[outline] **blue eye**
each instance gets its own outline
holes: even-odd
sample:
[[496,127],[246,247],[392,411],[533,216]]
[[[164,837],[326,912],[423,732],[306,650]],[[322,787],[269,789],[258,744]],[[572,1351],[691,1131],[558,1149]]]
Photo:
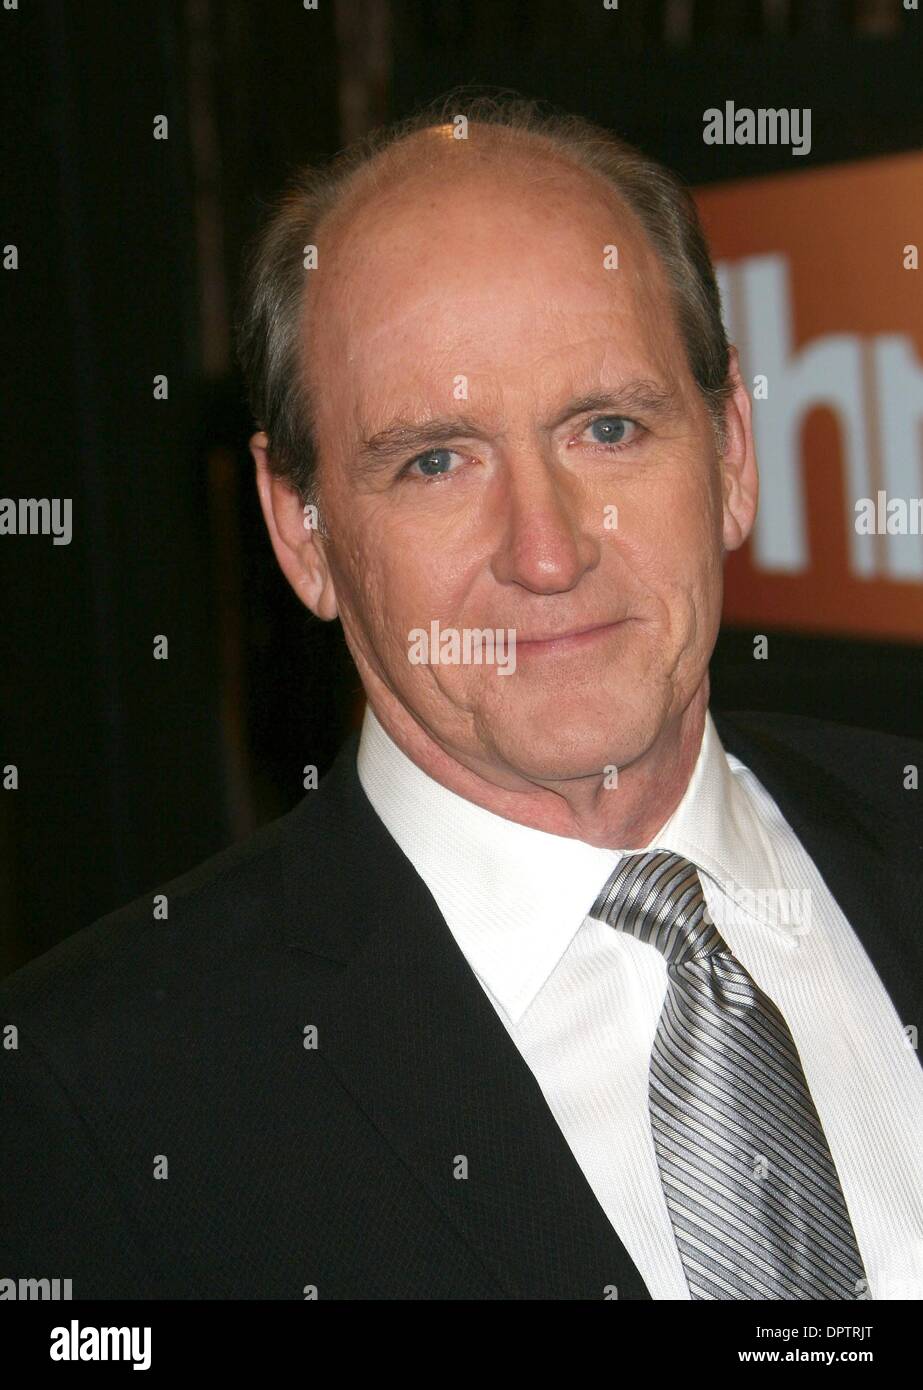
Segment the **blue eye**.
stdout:
[[449,471],[448,465],[455,451],[445,448],[434,448],[417,456],[406,465],[405,471],[410,472],[414,466],[419,465],[419,474],[428,477],[442,476]]
[[624,437],[629,427],[634,427],[634,422],[625,417],[617,416],[599,416],[586,427],[594,432],[596,442],[605,445],[617,445],[624,442]]

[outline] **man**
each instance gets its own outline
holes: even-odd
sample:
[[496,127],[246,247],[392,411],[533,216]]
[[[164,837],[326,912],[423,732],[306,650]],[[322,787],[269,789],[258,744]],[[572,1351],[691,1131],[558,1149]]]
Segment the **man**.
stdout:
[[723,331],[713,273],[690,200],[666,172],[601,131],[518,104],[480,103],[462,119],[429,113],[301,179],[273,215],[254,257],[240,347],[259,427],[251,446],[274,553],[297,594],[320,619],[341,621],[369,702],[363,730],[294,812],[180,880],[79,934],[10,980],[2,1011],[17,1040],[4,1054],[3,1273],[71,1276],[76,1297],[851,1299],[918,1297],[923,1284],[920,1165],[923,1087],[913,1036],[919,1009],[920,820],[912,776],[919,745],[802,718],[709,715],[708,665],[721,618],[723,554],[746,541],[758,504],[749,397]]

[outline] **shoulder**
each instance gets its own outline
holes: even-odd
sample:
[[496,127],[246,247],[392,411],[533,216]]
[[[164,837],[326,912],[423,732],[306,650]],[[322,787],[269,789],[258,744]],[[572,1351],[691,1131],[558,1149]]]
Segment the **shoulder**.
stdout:
[[68,1010],[74,1024],[81,1005],[91,1014],[94,1009],[149,1010],[151,1000],[175,999],[206,988],[228,972],[243,972],[259,954],[283,949],[296,921],[309,947],[314,933],[320,957],[330,948],[336,923],[327,909],[330,885],[342,878],[341,846],[349,761],[347,754],[338,777],[326,778],[290,812],[182,874],[69,935],[56,946],[0,982],[0,997],[10,1018],[46,1016],[67,1030]]
[[847,799],[854,808],[864,808],[866,820],[882,819],[882,825],[893,825],[916,841],[920,835],[920,778],[923,771],[923,740],[804,716],[753,711],[713,712],[714,722],[726,752],[739,760],[767,785],[777,778],[796,777],[801,786],[815,785],[819,797]]
[[[712,712],[720,734],[723,727],[733,742],[733,734],[742,734],[748,739],[781,749],[788,747],[796,755],[813,758],[848,771],[853,766],[879,766],[883,760],[892,763],[904,759],[909,763],[918,763],[923,756],[923,741],[908,737],[805,716],[761,711]],[[728,741],[722,733],[722,742]]]

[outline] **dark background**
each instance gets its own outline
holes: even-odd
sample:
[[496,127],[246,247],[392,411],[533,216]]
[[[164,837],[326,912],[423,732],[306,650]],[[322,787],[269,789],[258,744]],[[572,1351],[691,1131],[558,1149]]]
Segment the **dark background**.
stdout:
[[[0,975],[107,911],[167,880],[296,802],[305,764],[324,770],[358,713],[359,686],[336,625],[321,624],[303,610],[278,572],[260,519],[246,441],[251,427],[233,363],[232,330],[242,251],[269,200],[299,163],[332,153],[347,139],[460,83],[499,85],[596,119],[700,184],[792,167],[785,148],[703,145],[702,110],[734,99],[738,105],[813,108],[812,147],[801,168],[922,147],[923,16],[894,3],[764,0],[622,2],[616,15],[597,1],[322,0],[316,12],[296,0],[89,0],[73,4],[23,2],[17,11],[0,10],[4,203],[1,243],[19,246],[20,269],[2,274],[7,345],[3,357],[3,497],[72,497],[74,542],[56,548],[46,536],[0,537],[2,663],[0,766],[17,765],[20,789],[0,791]],[[714,707],[788,710],[922,737],[923,648],[773,633],[771,662],[753,662],[751,632],[724,630],[712,664]],[[168,376],[169,400],[153,400],[153,377]],[[152,660],[156,635],[169,638],[169,661]],[[152,138],[156,116],[169,117],[169,140]]]

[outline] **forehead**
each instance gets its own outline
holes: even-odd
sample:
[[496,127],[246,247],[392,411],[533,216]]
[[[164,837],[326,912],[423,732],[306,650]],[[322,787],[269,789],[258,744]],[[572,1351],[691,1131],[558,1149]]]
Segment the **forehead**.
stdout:
[[665,272],[635,216],[601,179],[556,161],[523,164],[473,161],[448,149],[446,160],[407,171],[333,215],[319,233],[319,263],[302,316],[308,383],[316,405],[318,430],[376,427],[386,415],[446,404],[463,376],[469,400],[501,406],[506,393],[594,390],[602,378],[643,377],[677,388],[686,367]]

